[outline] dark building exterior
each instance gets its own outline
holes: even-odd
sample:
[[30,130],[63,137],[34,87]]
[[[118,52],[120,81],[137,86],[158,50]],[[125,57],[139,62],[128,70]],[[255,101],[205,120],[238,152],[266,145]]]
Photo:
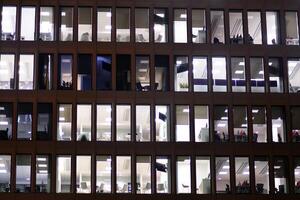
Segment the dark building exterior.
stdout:
[[120,199],[124,200],[141,199],[235,199],[252,200],[279,199],[294,200],[300,198],[300,69],[299,22],[300,0],[290,0],[105,0],[1,0],[0,5],[0,160],[0,200],[23,200],[42,199],[55,200]]

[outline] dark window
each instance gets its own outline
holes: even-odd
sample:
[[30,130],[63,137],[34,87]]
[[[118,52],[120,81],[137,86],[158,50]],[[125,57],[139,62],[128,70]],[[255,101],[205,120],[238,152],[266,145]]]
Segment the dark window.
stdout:
[[155,90],[160,91],[169,91],[169,56],[165,55],[156,55],[155,58]]
[[112,57],[109,55],[98,55],[97,58],[96,68],[97,72],[97,79],[96,77],[97,83],[97,90],[111,90],[112,88]]
[[60,55],[59,59],[58,72],[58,89],[65,90],[70,90],[73,88],[72,83],[72,55]]
[[276,194],[285,194],[289,192],[289,187],[288,189],[289,182],[289,178],[288,180],[289,174],[289,170],[288,161],[286,157],[275,157],[274,160],[274,183],[275,189],[274,187],[275,193]]
[[92,79],[91,75],[92,67],[92,56],[88,54],[79,54],[78,56],[77,81],[77,90],[81,91],[90,90],[92,89]]
[[40,54],[39,57],[38,77],[38,88],[44,90],[50,90],[52,89],[52,85],[53,63],[53,55],[49,54]]
[[52,135],[52,113],[52,104],[48,103],[39,103],[37,107],[37,132],[36,139],[39,140],[50,140]]
[[117,55],[117,67],[116,72],[117,70],[116,79],[117,90],[131,90],[131,56],[129,55]]

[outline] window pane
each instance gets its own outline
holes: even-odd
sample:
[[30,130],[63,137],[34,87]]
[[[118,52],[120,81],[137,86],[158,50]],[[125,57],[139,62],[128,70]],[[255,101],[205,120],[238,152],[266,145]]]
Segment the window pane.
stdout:
[[195,9],[193,9],[192,12],[192,39],[193,43],[206,43],[206,17],[205,10]]
[[90,105],[84,105],[80,104],[82,105],[77,105],[77,141],[91,141],[91,136],[92,110],[92,106]]
[[116,131],[117,138],[115,139],[118,141],[131,141],[131,106],[129,105],[117,105],[116,108],[116,121],[117,119],[116,126],[117,126]]
[[224,22],[224,11],[212,11],[210,12],[211,16],[211,43],[216,44],[223,44],[225,43],[225,39]]
[[16,38],[16,7],[14,6],[3,6],[2,9],[2,14],[1,29],[2,27],[1,34],[1,40],[15,40]]
[[31,192],[31,156],[29,155],[16,155],[16,191],[17,193],[22,192]]
[[291,123],[292,137],[292,141],[295,142],[300,142],[300,126],[299,122],[300,118],[300,107],[291,107]]
[[36,139],[39,140],[50,140],[52,137],[52,104],[50,103],[38,103],[37,108],[37,126]]
[[97,90],[111,90],[112,88],[112,57],[109,55],[98,55],[97,58],[96,62],[96,67],[97,75],[96,73],[97,79],[96,78],[97,83]]
[[210,140],[209,134],[209,107],[207,106],[194,106],[194,119],[195,137],[195,141],[198,142],[209,142]]
[[92,41],[92,8],[86,7],[79,7],[78,10],[78,41],[86,41],[84,42]]
[[247,111],[247,107],[245,106],[234,106],[233,109],[233,122],[234,134],[235,142],[248,142],[248,128]]
[[76,193],[91,193],[91,156],[76,156]]
[[97,105],[97,141],[111,141],[112,116],[112,106],[110,105]]
[[250,65],[251,83],[251,92],[260,93],[266,92],[265,91],[265,87],[264,70],[264,65],[263,58],[250,58]]
[[119,42],[130,42],[130,8],[116,8],[116,41]]
[[269,70],[269,80],[270,92],[277,92],[281,93],[284,91],[283,80],[283,69],[282,62],[280,58],[270,58],[268,62]]
[[288,66],[289,84],[289,92],[292,93],[296,93],[300,91],[300,82],[299,84],[298,80],[300,76],[300,59],[298,58],[296,59],[288,59]]
[[236,157],[235,160],[235,173],[236,193],[250,193],[250,177],[249,162],[249,158],[245,157]]
[[19,77],[19,83],[18,88],[21,90],[31,90],[33,89],[33,85],[34,67],[34,55],[27,55],[21,54],[19,58],[19,73],[18,71]]
[[186,142],[190,141],[190,124],[189,111],[190,113],[189,107],[188,105],[184,105],[178,106],[177,104],[176,109],[176,141],[179,142]]
[[56,193],[70,193],[71,191],[71,156],[57,156],[56,177]]
[[215,164],[216,182],[216,193],[224,193],[228,194],[231,193],[230,184],[230,162],[229,157],[216,157],[215,160]]
[[81,91],[90,90],[92,89],[92,78],[91,73],[92,75],[92,55],[88,54],[79,54],[78,57],[78,62],[77,81],[77,90]]
[[139,91],[149,91],[151,90],[150,83],[150,69],[149,60],[149,56],[136,56],[136,90]]
[[243,26],[243,19],[242,12],[231,12],[229,13],[229,17],[230,23],[229,21],[230,29],[230,43],[233,44],[242,44],[244,43]]
[[173,30],[174,38],[174,42],[177,43],[187,43],[187,10],[185,9],[174,9]]
[[40,26],[39,39],[43,41],[53,41],[54,39],[54,8],[52,7],[40,7]]
[[210,158],[208,157],[196,157],[196,193],[199,194],[207,194],[211,193],[211,179],[210,162]]
[[73,41],[73,8],[69,7],[62,7],[60,10],[60,30],[60,41]]
[[256,193],[263,194],[269,194],[269,187],[270,189],[269,182],[269,161],[266,159],[268,158],[255,158],[254,162],[255,172],[255,183]]
[[208,83],[207,64],[207,58],[205,57],[194,56],[193,59],[192,64],[193,62],[193,86],[194,92],[207,92],[208,90]]
[[177,194],[182,193],[191,193],[191,161],[189,156],[179,156],[177,157],[176,166],[176,188]]
[[58,116],[57,135],[57,140],[60,141],[71,141],[72,121],[72,104],[59,104],[58,107]]
[[156,137],[156,141],[170,141],[170,113],[169,106],[160,105],[156,105],[155,108],[155,125]]
[[170,188],[171,180],[170,161],[170,159],[166,156],[158,156],[157,155],[155,164],[156,178],[156,192],[159,193],[170,193],[171,191],[171,186]]
[[214,109],[214,136],[215,142],[227,142],[229,141],[228,126],[228,107],[224,106],[215,106]]
[[0,170],[1,174],[0,179],[0,193],[5,192],[10,192],[11,182],[10,183],[11,175],[11,156],[9,155],[0,155],[0,163],[1,167]]
[[298,16],[297,12],[285,12],[285,16],[286,32],[286,44],[289,45],[299,45],[299,35],[298,20]]
[[46,155],[37,155],[36,158],[36,192],[49,193],[50,193],[51,181],[51,167],[52,169],[51,162],[51,157],[50,157]]
[[137,156],[136,159],[136,184],[137,182],[136,193],[139,194],[151,194],[151,156]]
[[39,54],[38,73],[38,89],[46,90],[50,90],[52,89],[53,63],[53,55],[51,54]]
[[245,59],[244,57],[232,57],[231,60],[231,78],[232,92],[246,92],[246,84]]
[[280,39],[279,26],[279,19],[278,12],[272,12],[268,11],[270,12],[266,12],[266,16],[267,32],[267,44],[271,45],[278,44],[280,43]]
[[97,156],[96,159],[96,177],[97,175],[96,182],[96,193],[111,193],[111,182],[112,170],[111,165],[112,159],[111,161],[111,156]]
[[148,105],[137,105],[136,108],[136,141],[141,142],[150,141],[151,139],[150,132],[151,134],[150,123],[150,106]]
[[4,103],[0,103],[0,140],[11,140],[12,138],[12,126],[13,110],[13,106],[10,102],[10,104]]
[[149,42],[149,9],[148,9],[139,8],[135,9],[135,32],[136,42]]
[[0,76],[0,89],[6,89],[4,90],[10,89],[14,89],[14,77],[15,55],[13,54],[0,54],[0,74],[1,72],[2,76]]
[[252,11],[247,13],[248,17],[248,35],[247,37],[248,43],[253,44],[262,44],[262,37],[261,20],[261,13],[259,12],[254,12]]
[[189,64],[188,57],[186,56],[176,56],[175,59],[175,71],[174,69],[175,74],[174,83],[175,91],[181,92],[185,92],[189,91],[189,81],[188,77],[189,71]]
[[274,189],[276,194],[287,194],[289,190],[288,186],[289,182],[289,173],[288,162],[287,158],[283,157],[275,157],[274,160],[274,179],[275,187]]
[[116,68],[116,84],[117,90],[131,90],[131,56],[129,55],[117,55],[116,61],[117,59]]
[[164,43],[168,42],[168,10],[166,9],[161,8],[159,9],[154,9],[154,37],[155,43]]
[[112,22],[112,13],[111,8],[98,8],[97,11],[97,41],[104,42],[110,42],[111,40]]
[[116,159],[116,192],[119,193],[129,193],[133,192],[131,190],[131,157],[129,156],[117,156]]
[[72,88],[72,55],[60,55],[59,57],[58,74],[58,89],[65,90],[73,89]]
[[26,140],[31,140],[32,138],[32,103],[19,103],[18,105],[18,109],[17,128],[17,139]]
[[169,91],[169,56],[165,55],[155,55],[155,90],[160,91]]
[[267,142],[267,127],[266,108],[264,107],[252,107],[252,111],[253,129],[253,142],[263,143]]
[[35,40],[35,7],[22,7],[21,10],[21,27],[20,40]]
[[298,157],[297,156],[294,160],[294,182],[295,180],[294,186],[294,190],[296,194],[299,194],[300,192],[300,158]]
[[212,60],[212,71],[213,87],[213,91],[216,92],[226,92],[227,90],[227,77],[226,62],[226,58],[224,57],[213,57]]
[[272,113],[272,138],[273,142],[286,142],[286,133],[285,116],[285,112],[284,107],[271,107]]

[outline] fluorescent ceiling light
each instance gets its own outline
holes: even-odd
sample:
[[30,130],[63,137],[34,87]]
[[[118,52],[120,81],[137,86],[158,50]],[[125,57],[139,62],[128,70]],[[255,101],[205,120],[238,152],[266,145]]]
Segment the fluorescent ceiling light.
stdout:
[[244,74],[244,71],[242,70],[237,70],[236,69],[235,74]]
[[50,13],[46,11],[42,11],[41,14],[41,16],[50,16]]
[[228,173],[229,172],[222,171],[218,173],[220,174],[218,175],[227,175]]
[[185,19],[187,18],[187,14],[182,14],[181,13],[180,18]]

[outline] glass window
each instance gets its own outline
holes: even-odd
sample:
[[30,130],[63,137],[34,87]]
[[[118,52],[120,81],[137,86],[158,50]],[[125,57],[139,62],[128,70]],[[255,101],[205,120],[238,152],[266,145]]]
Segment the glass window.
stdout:
[[14,89],[15,79],[14,81],[14,77],[15,69],[14,71],[15,61],[15,55],[13,54],[0,54],[0,74],[1,72],[2,76],[0,76],[0,89],[2,90]]
[[213,87],[213,91],[216,92],[226,92],[227,90],[227,75],[226,62],[226,58],[224,57],[213,57],[212,60],[212,71]]
[[286,142],[286,133],[285,116],[285,112],[284,107],[281,107],[277,106],[275,107],[271,107],[272,117],[272,141],[275,142],[280,142],[278,143]]
[[91,156],[76,156],[76,193],[91,193]]
[[156,141],[170,141],[170,111],[169,106],[165,105],[156,105],[155,108],[155,127],[156,137]]
[[253,142],[263,143],[267,142],[267,123],[266,112],[266,108],[261,106],[257,106],[259,107],[252,107],[252,111],[253,135]]
[[131,141],[131,106],[129,105],[117,105],[116,108],[116,121],[117,119],[116,126],[116,136],[117,134],[116,140],[119,141]]
[[248,34],[247,39],[249,44],[262,44],[262,30],[261,17],[261,13],[256,11],[249,11],[248,13],[247,11],[248,19]]
[[270,92],[276,92],[281,93],[284,91],[283,80],[284,79],[283,74],[283,69],[282,62],[280,58],[269,58],[268,64],[269,68],[269,82]]
[[10,104],[6,103],[0,103],[0,140],[11,140],[12,138],[12,126],[13,110],[13,106],[10,102]]
[[78,57],[78,61],[77,80],[77,90],[82,91],[87,90],[91,90],[92,88],[92,55],[88,54],[79,54]]
[[97,131],[97,135],[96,137],[97,141],[111,141],[112,123],[112,106],[110,105],[97,105],[97,117],[96,115],[97,121],[96,129]]
[[264,63],[263,58],[250,58],[250,66],[251,84],[251,92],[257,93],[261,93],[265,92],[265,87],[264,70]]
[[174,69],[175,74],[174,83],[175,91],[180,92],[185,92],[189,91],[189,64],[188,57],[186,56],[176,56],[175,59],[175,71]]
[[247,107],[245,106],[234,106],[233,109],[233,127],[235,142],[248,142],[248,128],[247,111]]
[[266,17],[267,33],[267,43],[268,45],[272,45],[279,44],[280,42],[280,35],[279,30],[280,32],[279,21],[279,16],[278,12],[271,11],[267,11],[266,13]]
[[250,177],[249,162],[249,158],[247,157],[235,157],[235,175],[236,193],[242,194],[240,193],[250,193]]
[[206,17],[205,10],[197,9],[192,9],[192,39],[193,43],[206,43]]
[[136,185],[137,183],[136,189],[136,193],[139,194],[151,194],[152,190],[151,189],[151,169],[152,171],[151,164],[151,156],[137,156],[136,159]]
[[300,83],[298,82],[300,75],[300,59],[298,58],[296,59],[288,59],[288,67],[289,85],[289,92],[292,93],[296,93],[300,92]]
[[194,121],[195,137],[195,141],[198,142],[208,142],[210,141],[209,126],[209,107],[207,106],[194,106]]
[[2,17],[1,26],[1,40],[15,40],[16,38],[16,10],[17,10],[15,6],[3,6],[2,8],[2,12],[1,19]]
[[73,8],[71,7],[61,7],[60,10],[60,41],[73,41]]
[[72,104],[59,104],[58,107],[57,132],[57,140],[60,141],[71,141],[72,135],[71,137],[72,131]]
[[111,182],[112,170],[111,165],[112,161],[111,156],[97,156],[96,159],[96,193],[111,193]]
[[187,43],[187,10],[185,9],[174,9],[173,34],[175,44],[176,43]]
[[261,157],[256,157],[254,160],[255,181],[255,189],[256,193],[261,194],[269,194],[269,187],[270,189],[269,182],[269,162],[267,158]]
[[117,55],[116,60],[117,61],[116,66],[116,86],[117,90],[131,90],[131,56],[129,55]]
[[299,35],[298,18],[298,14],[297,12],[289,11],[287,12],[285,12],[285,17],[286,35],[286,44],[289,45],[299,45]]
[[214,106],[214,138],[215,142],[227,142],[229,141],[228,126],[228,107],[226,106]]
[[169,56],[165,55],[155,55],[155,90],[158,91],[169,91]]
[[151,90],[150,81],[150,71],[149,56],[136,56],[136,90],[139,91],[149,91]]
[[16,155],[16,191],[17,193],[24,192],[31,192],[31,156],[29,155]]
[[35,40],[35,7],[22,7],[21,10],[21,27],[20,40],[24,40],[29,41]]
[[73,61],[72,55],[61,55],[59,56],[58,73],[58,89],[65,90],[73,89],[72,88],[72,59]]
[[149,9],[145,8],[136,8],[135,11],[135,32],[136,42],[142,43],[145,42],[149,42]]
[[148,105],[136,105],[136,141],[140,142],[144,142],[152,140],[151,139],[150,116],[150,106]]
[[292,133],[291,131],[292,141],[295,142],[300,142],[300,126],[299,122],[300,118],[300,107],[291,107],[291,127]]
[[11,156],[9,155],[0,155],[0,174],[1,172],[0,181],[0,193],[6,192],[10,192],[11,182],[10,183],[11,175]]
[[191,160],[189,156],[177,156],[176,167],[176,188],[177,194],[184,193],[191,193]]
[[17,139],[26,140],[31,140],[32,138],[32,103],[19,103],[18,105],[18,109],[17,128]]
[[71,191],[71,156],[57,156],[56,164],[57,162],[56,169],[56,193],[70,193]]
[[116,192],[119,193],[130,193],[132,192],[131,187],[132,189],[131,180],[131,157],[129,156],[116,156]]
[[112,13],[111,8],[98,8],[97,11],[97,41],[104,42],[109,42],[111,41],[112,23]]
[[232,92],[246,92],[246,79],[245,62],[245,58],[243,57],[231,57],[231,80]]
[[201,157],[197,156],[196,159],[196,193],[199,194],[207,194],[211,193],[211,178],[210,161],[210,157]]
[[160,8],[158,9],[154,9],[154,39],[155,43],[164,43],[168,42],[168,25],[169,21],[168,16],[168,9]]
[[176,133],[175,131],[176,137],[176,141],[179,142],[186,142],[190,141],[190,122],[189,111],[190,113],[189,105],[177,105],[176,108]]
[[50,140],[52,137],[52,104],[50,103],[38,103],[37,106],[37,126],[36,139],[39,140]]
[[79,7],[78,10],[78,41],[86,41],[84,42],[92,41],[92,8],[86,7]]
[[40,26],[39,39],[43,41],[53,41],[55,36],[54,33],[54,8],[52,7],[40,7]]
[[33,54],[31,55],[20,54],[19,59],[19,71],[18,69],[19,81],[18,88],[21,90],[31,90],[35,87],[33,87],[34,81],[33,83],[34,69],[34,56]]
[[38,89],[46,90],[50,90],[52,89],[52,85],[53,67],[53,55],[51,54],[39,54],[38,73]]
[[224,11],[212,11],[210,12],[211,22],[211,43],[216,44],[224,44],[225,42],[225,36],[224,19]]
[[243,25],[243,19],[242,12],[229,12],[229,16],[230,34],[230,43],[233,44],[243,44],[244,42]]
[[287,158],[283,157],[275,157],[274,160],[274,183],[275,189],[274,187],[275,193],[276,194],[287,194],[289,190],[288,185],[289,187],[289,178],[288,180],[289,175],[289,171],[288,162]]
[[111,55],[99,55],[97,56],[96,65],[96,76],[97,76],[96,80],[97,86],[97,90],[111,90],[112,88],[112,59]]
[[300,193],[300,159],[299,157],[295,157],[297,158],[294,158],[294,182],[295,180],[294,187],[294,191],[297,195],[298,194]]
[[51,157],[50,157],[47,155],[37,155],[36,158],[36,192],[49,193],[50,193],[51,181],[51,168],[52,170],[51,161]]
[[119,42],[130,42],[130,22],[131,24],[130,17],[130,8],[116,8],[116,41]]
[[192,60],[193,68],[193,86],[194,92],[207,92],[208,90],[208,82],[207,63],[207,58],[205,57],[193,56],[193,62]]
[[227,194],[231,193],[230,182],[230,162],[229,157],[216,157],[215,160],[215,164],[216,182],[216,193],[223,193]]
[[159,193],[170,193],[171,191],[171,165],[169,157],[165,156],[158,156],[157,155],[155,164],[156,178],[156,192]]
[[92,107],[93,106],[89,105],[78,104],[77,107],[77,141],[91,141],[91,135],[92,117]]

